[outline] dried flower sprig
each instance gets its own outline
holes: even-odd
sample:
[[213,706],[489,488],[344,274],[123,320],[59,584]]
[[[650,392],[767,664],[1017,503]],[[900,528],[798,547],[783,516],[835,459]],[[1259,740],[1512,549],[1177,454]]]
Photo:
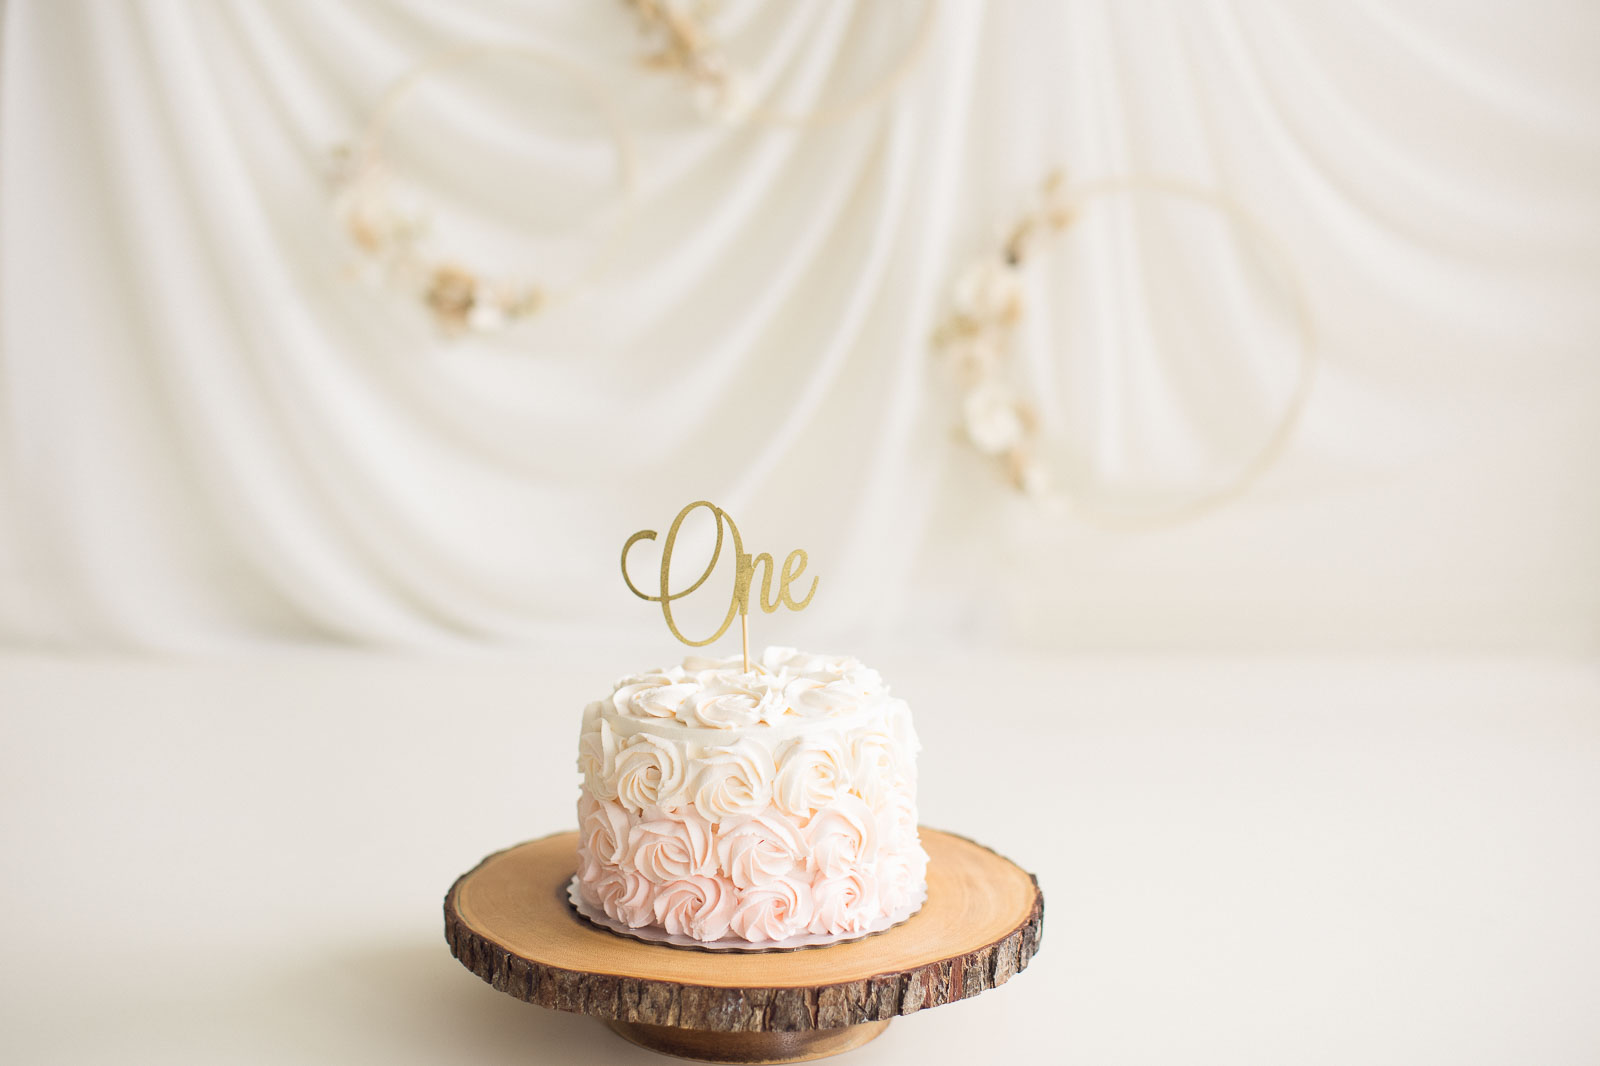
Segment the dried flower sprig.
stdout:
[[[790,127],[820,127],[845,121],[883,103],[919,68],[931,50],[940,3],[936,0],[925,0],[919,22],[903,53],[887,66],[882,76],[860,93],[842,101],[795,113],[766,106],[758,99],[754,76],[730,62],[723,45],[707,26],[715,12],[716,0],[623,0],[633,12],[650,49],[641,59],[646,68],[678,75],[690,84],[695,106],[704,115],[729,123]],[[880,9],[898,12],[904,5],[885,5]]]
[[695,106],[704,114],[732,120],[742,117],[752,102],[747,78],[729,65],[721,47],[704,26],[710,7],[708,3],[675,3],[670,0],[625,0],[634,11],[652,49],[642,60],[648,68],[680,74],[691,84]]
[[[356,137],[333,150],[330,168],[334,213],[360,259],[351,273],[368,283],[404,290],[419,299],[446,333],[501,331],[538,313],[595,277],[611,250],[610,245],[628,217],[635,184],[633,150],[626,128],[618,119],[606,86],[585,70],[556,55],[516,45],[468,44],[444,50],[408,70],[388,87]],[[595,255],[560,292],[519,278],[496,278],[433,251],[430,218],[414,197],[402,191],[382,153],[383,138],[401,100],[426,79],[494,56],[534,62],[562,73],[589,98],[599,123],[609,131],[616,150],[616,172],[623,200]]]
[[1031,496],[1044,496],[1050,489],[1049,471],[1039,455],[1037,410],[1022,398],[1009,367],[1016,329],[1026,313],[1024,267],[1041,237],[1068,228],[1075,216],[1063,173],[1056,171],[1044,179],[1036,205],[1025,211],[1007,231],[999,247],[969,264],[956,278],[948,315],[935,330],[932,340],[936,352],[950,363],[960,393],[960,433],[979,453],[993,458],[1015,488]]
[[524,282],[486,278],[463,265],[431,255],[429,247],[430,220],[419,206],[401,201],[388,170],[371,150],[344,144],[335,149],[333,172],[335,213],[361,259],[354,272],[361,279],[375,285],[394,285],[416,290],[440,327],[448,333],[499,331],[539,311],[547,298],[542,287]]
[[1185,520],[1221,506],[1245,493],[1284,454],[1305,410],[1319,360],[1319,340],[1308,294],[1292,259],[1266,224],[1254,213],[1217,190],[1158,175],[1115,175],[1069,186],[1059,170],[1046,177],[1033,202],[1003,234],[996,249],[967,266],[956,279],[949,313],[934,331],[932,342],[937,354],[949,361],[961,392],[959,433],[980,453],[993,458],[1014,488],[1036,497],[1053,496],[1049,474],[1039,455],[1039,422],[1033,407],[1024,400],[1008,364],[1018,325],[1024,317],[1024,268],[1037,254],[1042,241],[1072,227],[1085,204],[1106,197],[1147,196],[1197,205],[1220,214],[1269,261],[1279,265],[1293,327],[1301,340],[1297,375],[1281,412],[1259,450],[1253,453],[1231,479],[1155,510],[1111,511],[1078,499],[1076,509],[1084,518],[1115,528],[1147,528]]

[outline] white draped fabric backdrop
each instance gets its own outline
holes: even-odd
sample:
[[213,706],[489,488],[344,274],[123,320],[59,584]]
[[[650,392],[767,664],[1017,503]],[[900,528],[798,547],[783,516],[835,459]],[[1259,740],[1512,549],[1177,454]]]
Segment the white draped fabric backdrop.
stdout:
[[[660,635],[660,615],[625,592],[616,568],[623,539],[706,497],[732,512],[752,550],[808,549],[821,589],[805,615],[756,616],[754,639],[858,650],[882,637],[1062,649],[1598,649],[1600,632],[1600,9],[1591,4],[936,2],[928,43],[888,95],[825,125],[724,121],[697,111],[684,78],[640,66],[646,43],[622,3],[9,0],[0,91],[0,635],[23,645],[194,649],[316,640],[413,647]],[[1013,369],[1039,413],[1057,501],[1022,498],[957,436],[957,399],[929,343],[962,268],[991,249],[1046,173],[1059,166],[1074,183],[1127,174],[1177,178],[1240,204],[1286,251],[1315,318],[1315,384],[1283,455],[1236,500],[1182,522],[1107,526],[1098,513],[1168,506],[1227,483],[1270,434],[1305,356],[1284,320],[1283,284],[1209,226],[1205,205],[1100,198],[1031,265]],[[361,283],[328,192],[329,153],[355,136],[390,83],[443,49],[486,42],[554,53],[604,86],[638,163],[631,197],[615,181],[616,147],[592,100],[553,64],[492,58],[427,80],[396,109],[389,148],[447,250],[466,262],[561,283],[607,247],[605,265],[566,302],[504,333],[443,336],[415,296]],[[912,50],[927,3],[728,3],[708,24],[761,103],[794,113],[850,107]]]

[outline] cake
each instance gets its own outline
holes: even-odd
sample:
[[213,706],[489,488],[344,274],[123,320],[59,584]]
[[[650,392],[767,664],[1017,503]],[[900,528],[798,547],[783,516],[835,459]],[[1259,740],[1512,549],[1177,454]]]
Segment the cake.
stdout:
[[808,655],[789,648],[768,648],[746,673],[740,661],[691,658],[676,666],[620,679],[609,696],[585,707],[579,745],[580,773],[578,871],[569,894],[581,913],[611,928],[669,942],[741,947],[827,943],[879,931],[911,916],[924,900],[926,861],[917,833],[915,756],[919,746],[906,702],[892,697],[878,674],[852,658]]

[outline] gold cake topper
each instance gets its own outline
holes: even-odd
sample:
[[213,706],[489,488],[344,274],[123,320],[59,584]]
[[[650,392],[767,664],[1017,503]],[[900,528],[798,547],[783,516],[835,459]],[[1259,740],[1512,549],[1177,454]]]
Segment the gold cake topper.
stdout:
[[[773,613],[780,605],[798,612],[811,603],[819,580],[813,575],[810,587],[802,599],[796,601],[790,591],[790,584],[802,576],[808,561],[807,552],[797,548],[789,553],[780,569],[776,565],[773,556],[765,552],[753,556],[745,551],[739,530],[729,513],[708,501],[700,500],[683,507],[671,524],[662,545],[658,594],[650,594],[636,587],[628,573],[627,560],[629,552],[638,541],[656,539],[657,531],[640,530],[627,539],[622,549],[621,566],[624,580],[629,590],[642,599],[660,604],[667,627],[678,640],[693,647],[709,645],[725,635],[736,614],[740,618],[744,671],[749,672],[748,612],[756,565],[764,563],[758,604],[764,613]],[[705,639],[693,640],[683,634],[673,618],[672,603],[697,591],[711,576],[721,555],[724,539],[724,523],[732,541],[736,563],[734,583],[727,614],[715,632]],[[672,558],[680,528],[687,517],[700,507],[709,510],[716,521],[716,540],[709,560],[700,576],[685,588],[673,592],[671,581]],[[778,572],[777,598],[771,596],[774,570]]]

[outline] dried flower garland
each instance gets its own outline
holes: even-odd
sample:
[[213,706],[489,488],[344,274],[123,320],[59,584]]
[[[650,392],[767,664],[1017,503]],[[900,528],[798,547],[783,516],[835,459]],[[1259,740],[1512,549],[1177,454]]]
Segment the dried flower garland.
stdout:
[[677,74],[689,82],[695,106],[702,114],[727,121],[786,126],[820,126],[842,121],[885,99],[915,70],[929,50],[938,4],[933,0],[927,0],[916,34],[906,51],[876,84],[846,103],[801,114],[788,114],[757,107],[751,77],[729,62],[724,49],[705,25],[715,5],[704,0],[624,0],[633,10],[650,49],[641,60],[648,69]]
[[[509,56],[532,60],[563,72],[586,92],[616,144],[618,180],[626,199],[631,199],[634,185],[633,150],[624,128],[614,116],[609,99],[597,83],[567,63],[541,52],[509,46],[477,45],[451,49],[417,66],[390,86],[357,139],[334,149],[332,175],[335,214],[361,260],[354,273],[365,281],[416,294],[445,333],[500,331],[539,312],[564,294],[524,277],[497,278],[456,260],[438,255],[432,248],[430,219],[424,206],[403,194],[382,149],[384,134],[398,103],[424,79],[489,56]],[[580,277],[580,281],[594,274],[603,259],[598,254]]]
[[1298,425],[1314,378],[1317,342],[1308,300],[1282,249],[1254,215],[1211,190],[1160,177],[1119,177],[1070,186],[1060,170],[1046,177],[1032,203],[1009,229],[999,247],[968,265],[955,280],[948,314],[933,332],[934,351],[948,362],[960,393],[960,435],[979,453],[993,460],[1012,488],[1038,499],[1053,494],[1052,479],[1040,452],[1040,424],[1036,409],[1025,397],[1009,366],[1016,331],[1026,312],[1024,270],[1045,238],[1067,231],[1080,216],[1085,203],[1097,197],[1138,193],[1163,195],[1210,206],[1233,218],[1282,264],[1289,284],[1294,320],[1304,342],[1299,374],[1286,406],[1264,445],[1230,483],[1155,514],[1136,515],[1098,513],[1084,506],[1083,512],[1114,526],[1156,524],[1191,517],[1244,493],[1278,458]]
[[979,453],[996,459],[1013,487],[1032,496],[1043,496],[1050,488],[1050,478],[1038,450],[1038,415],[1006,372],[1014,334],[1025,312],[1023,267],[1040,234],[1063,231],[1074,218],[1074,206],[1066,197],[1064,175],[1055,171],[1044,181],[1039,205],[1025,212],[1011,228],[1000,248],[968,265],[956,279],[949,314],[934,332],[933,346],[950,361],[961,395],[960,413],[963,436]]

